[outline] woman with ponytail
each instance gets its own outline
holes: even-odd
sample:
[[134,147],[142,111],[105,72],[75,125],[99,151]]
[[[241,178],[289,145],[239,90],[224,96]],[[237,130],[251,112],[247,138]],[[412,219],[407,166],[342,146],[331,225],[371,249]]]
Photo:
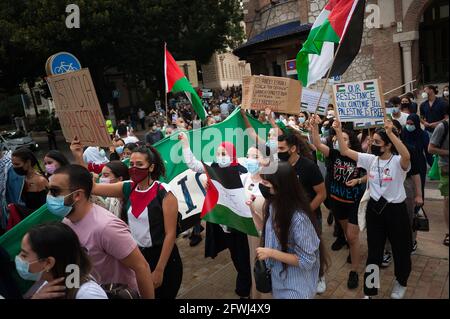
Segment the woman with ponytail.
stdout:
[[45,177],[45,173],[39,164],[34,154],[28,148],[19,148],[12,153],[12,162],[13,168],[16,174],[24,177],[24,182],[22,186],[21,196],[20,199],[28,209],[33,210],[33,211],[41,207],[46,201],[48,182]]

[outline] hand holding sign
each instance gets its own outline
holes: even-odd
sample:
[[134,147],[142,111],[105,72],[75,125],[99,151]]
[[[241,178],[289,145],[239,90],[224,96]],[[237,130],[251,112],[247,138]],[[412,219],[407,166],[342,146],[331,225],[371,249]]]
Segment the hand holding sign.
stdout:
[[336,131],[340,131],[342,130],[342,126],[339,120],[337,119],[335,119],[332,125],[333,129]]
[[385,120],[385,125],[384,127],[386,131],[387,134],[389,135],[393,133],[393,130],[394,126],[392,120],[388,119]]
[[70,146],[70,149],[72,153],[75,158],[82,158],[83,154],[83,146],[82,146],[78,137],[79,136],[74,136]]

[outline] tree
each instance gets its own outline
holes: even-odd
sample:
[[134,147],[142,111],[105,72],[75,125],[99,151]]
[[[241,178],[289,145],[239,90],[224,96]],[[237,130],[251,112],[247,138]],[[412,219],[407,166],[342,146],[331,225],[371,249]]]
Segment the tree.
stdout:
[[243,40],[243,31],[240,24],[243,18],[242,9],[239,0],[191,0],[187,1],[171,0],[80,0],[76,2],[80,8],[81,24],[79,29],[67,29],[65,23],[66,15],[65,10],[66,2],[57,0],[1,0],[0,8],[0,87],[12,89],[24,80],[31,81],[45,75],[44,64],[49,56],[60,51],[68,51],[78,57],[83,67],[89,67],[102,105],[111,100],[103,74],[107,69],[114,67],[128,75],[130,84],[135,85],[144,79],[152,89],[163,88],[163,43],[167,42],[169,49],[177,59],[194,59],[201,63],[207,62],[215,51],[238,45]]

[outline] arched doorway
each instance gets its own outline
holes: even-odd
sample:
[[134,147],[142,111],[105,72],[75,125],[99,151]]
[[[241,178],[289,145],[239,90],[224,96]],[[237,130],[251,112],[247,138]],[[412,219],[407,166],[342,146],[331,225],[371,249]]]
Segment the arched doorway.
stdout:
[[449,0],[434,0],[424,12],[419,26],[420,38],[419,36],[420,58],[420,62],[422,79],[424,83],[435,83],[448,82],[449,76],[449,43],[448,39],[449,35]]

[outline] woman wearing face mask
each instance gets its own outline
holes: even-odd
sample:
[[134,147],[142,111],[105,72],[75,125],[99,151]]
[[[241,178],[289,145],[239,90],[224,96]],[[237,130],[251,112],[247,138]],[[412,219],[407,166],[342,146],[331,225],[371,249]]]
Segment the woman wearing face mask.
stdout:
[[151,147],[140,147],[134,150],[130,158],[130,166],[129,173],[131,181],[120,182],[111,184],[95,184],[92,193],[99,196],[123,198],[124,202],[124,208],[121,215],[122,219],[129,225],[132,235],[150,266],[155,288],[155,297],[159,299],[174,299],[177,295],[182,280],[183,268],[181,259],[175,242],[178,212],[178,202],[168,185],[158,181],[165,173],[164,162],[156,149]]
[[264,205],[264,246],[256,249],[257,259],[265,261],[266,265],[271,271],[272,293],[274,299],[312,299],[316,294],[320,268],[326,268],[327,262],[318,232],[317,221],[311,210],[308,200],[304,196],[304,192],[293,168],[289,163],[279,163],[277,171],[273,174],[262,174],[262,184],[269,190],[269,194]]
[[[341,225],[345,233],[346,241],[350,247],[350,255],[348,259],[351,263],[351,270],[349,274],[347,285],[348,289],[353,289],[357,288],[359,283],[358,270],[360,261],[358,215],[358,204],[363,193],[364,189],[362,183],[363,171],[357,167],[357,162],[340,154],[340,144],[335,135],[332,140],[333,147],[331,148],[325,144],[321,143],[318,128],[321,119],[316,115],[313,119],[312,135],[313,143],[317,148],[328,160],[327,191],[334,216]],[[358,152],[362,152],[360,143],[354,133],[346,130],[342,132],[342,138],[344,143],[353,150]]]
[[68,165],[69,163],[68,159],[59,151],[55,150],[51,150],[45,155],[44,160],[44,164],[46,173],[45,175],[47,179],[59,168],[63,166]]
[[298,119],[297,121],[295,116],[289,116],[288,121],[288,126],[293,128],[294,129],[299,130],[299,126],[297,125]]
[[416,152],[418,161],[418,166],[420,174],[422,189],[422,195],[424,200],[424,193],[426,178],[427,168],[427,164],[431,167],[433,163],[433,157],[428,152],[429,139],[429,135],[421,128],[420,123],[420,117],[416,114],[410,114],[407,119],[406,126],[402,130],[401,140],[410,148]]
[[[236,294],[242,298],[247,298],[250,296],[252,281],[250,266],[250,256],[247,235],[237,230],[229,228],[227,226],[206,222],[206,229],[205,257],[215,258],[219,252],[227,248],[229,249],[234,266],[238,274],[236,282]],[[213,167],[219,167],[225,169],[235,170],[241,174],[247,173],[247,170],[238,163],[236,156],[236,150],[233,144],[229,142],[223,142],[217,147],[215,162],[210,165]],[[186,165],[195,172],[200,174],[205,173],[204,165],[195,158],[190,148],[188,139],[185,133],[181,133],[179,138],[183,146],[183,155]]]
[[[391,120],[385,118],[385,128],[376,130],[371,147],[372,154],[359,153],[349,148],[344,140],[340,124],[337,120],[333,126],[337,134],[341,154],[357,162],[357,166],[365,169],[368,173],[368,187],[370,194],[370,200],[367,207],[366,218],[368,252],[367,265],[376,265],[381,266],[386,238],[390,241],[393,251],[393,256],[395,264],[395,274],[396,280],[392,291],[391,298],[396,299],[402,299],[406,291],[407,282],[411,271],[412,234],[407,210],[405,202],[406,198],[404,183],[407,173],[410,169],[410,152],[393,131],[393,124]],[[372,296],[377,295],[377,288],[367,287],[365,279],[372,274],[369,270],[364,277],[364,291],[366,296]]]
[[411,105],[412,105],[410,98],[407,96],[405,96],[401,98],[401,102],[400,111],[403,113],[409,114],[414,113],[410,110],[412,109]]
[[[13,168],[16,174],[24,177],[24,182],[21,193],[21,200],[26,208],[33,211],[41,207],[46,201],[48,182],[44,175],[45,175],[33,153],[28,148],[19,148],[12,153],[12,162]],[[37,167],[40,173],[35,171],[35,167]]]
[[123,158],[123,154],[125,143],[123,139],[117,137],[113,139],[112,144],[109,149],[110,153],[110,156],[109,160],[111,161],[118,160],[122,160]]
[[[100,184],[110,184],[124,181],[128,181],[130,179],[128,167],[123,163],[119,161],[111,161],[104,166],[101,173],[101,177],[98,180]],[[119,198],[113,197],[108,197],[104,198],[96,196],[97,199],[95,203],[103,207],[116,216],[120,218],[121,216],[123,205],[123,200]]]
[[[92,278],[90,274],[92,267],[89,258],[81,246],[78,238],[74,231],[68,226],[63,223],[50,223],[36,226],[30,229],[27,234],[23,237],[21,245],[21,252],[15,259],[16,268],[19,276],[26,280],[37,281],[44,280],[44,283],[30,299],[108,299],[104,290]],[[74,265],[78,266],[79,274],[80,286],[71,288],[66,287],[66,279],[70,280],[66,271],[67,267]]]

